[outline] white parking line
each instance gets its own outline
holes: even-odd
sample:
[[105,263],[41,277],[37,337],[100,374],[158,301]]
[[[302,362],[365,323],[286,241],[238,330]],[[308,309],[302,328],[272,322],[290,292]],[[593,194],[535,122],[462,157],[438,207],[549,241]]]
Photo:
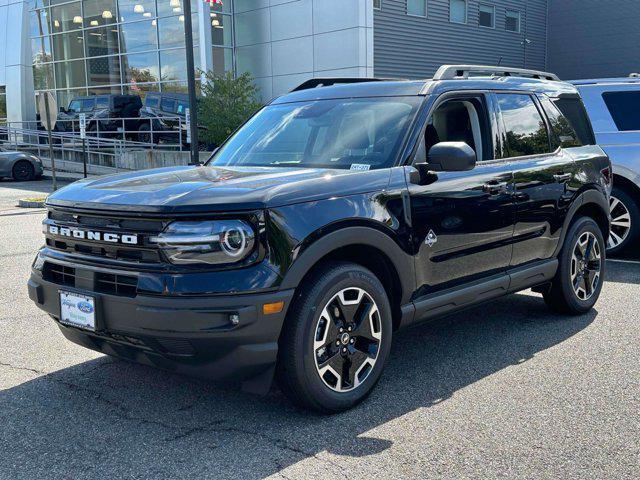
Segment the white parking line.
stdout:
[[607,259],[607,261],[617,263],[622,263],[629,264],[640,265],[640,260],[632,260],[614,259]]

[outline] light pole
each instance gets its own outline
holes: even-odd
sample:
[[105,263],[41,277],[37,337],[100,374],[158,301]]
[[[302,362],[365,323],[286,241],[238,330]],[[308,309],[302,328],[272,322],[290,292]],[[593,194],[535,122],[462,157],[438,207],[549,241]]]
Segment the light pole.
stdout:
[[187,79],[188,94],[189,98],[190,122],[188,126],[190,129],[190,164],[195,165],[200,164],[198,146],[198,131],[197,104],[195,78],[195,69],[193,45],[193,35],[191,9],[191,0],[183,0],[184,10],[185,41],[186,47]]

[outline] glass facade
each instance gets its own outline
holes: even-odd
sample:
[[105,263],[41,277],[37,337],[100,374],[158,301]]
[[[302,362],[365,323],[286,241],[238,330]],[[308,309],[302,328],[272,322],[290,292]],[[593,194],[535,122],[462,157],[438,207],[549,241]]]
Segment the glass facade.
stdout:
[[0,86],[0,123],[6,121],[7,112],[6,111],[6,87],[2,86]]
[[[30,31],[35,90],[51,89],[56,91],[59,105],[67,106],[72,98],[89,94],[118,93],[137,93],[143,97],[149,91],[186,91],[187,77],[182,0],[89,0],[75,1],[53,0],[31,0]],[[200,21],[198,12],[193,14],[195,70],[201,69],[200,48],[211,49],[212,64],[208,67],[219,73],[234,69],[233,41],[232,0],[224,0],[222,4],[202,5],[203,14],[208,16],[205,31],[211,33],[204,43],[200,37]],[[195,13],[201,0],[192,0],[192,8]]]

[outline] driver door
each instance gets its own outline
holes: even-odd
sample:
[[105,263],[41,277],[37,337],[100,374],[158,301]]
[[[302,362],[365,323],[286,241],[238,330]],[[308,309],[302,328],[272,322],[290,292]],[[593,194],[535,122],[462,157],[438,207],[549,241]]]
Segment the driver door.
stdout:
[[408,185],[418,293],[425,295],[504,272],[511,260],[515,215],[513,172],[512,163],[499,158],[495,111],[492,98],[484,94],[456,94],[437,99],[427,121],[420,141],[424,141],[427,153],[434,144],[444,141],[464,141],[476,151],[478,161],[472,171],[431,173],[418,181],[415,168],[408,167]]

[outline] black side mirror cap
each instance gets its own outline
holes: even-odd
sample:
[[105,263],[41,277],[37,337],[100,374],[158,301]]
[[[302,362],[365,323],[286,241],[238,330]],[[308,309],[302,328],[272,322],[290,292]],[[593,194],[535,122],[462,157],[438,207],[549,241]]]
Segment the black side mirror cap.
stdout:
[[429,151],[427,157],[427,165],[429,170],[437,172],[468,171],[474,169],[477,159],[476,153],[466,142],[440,142],[433,146]]

